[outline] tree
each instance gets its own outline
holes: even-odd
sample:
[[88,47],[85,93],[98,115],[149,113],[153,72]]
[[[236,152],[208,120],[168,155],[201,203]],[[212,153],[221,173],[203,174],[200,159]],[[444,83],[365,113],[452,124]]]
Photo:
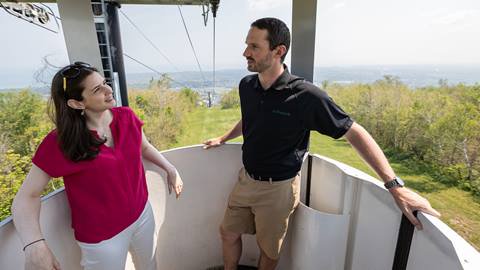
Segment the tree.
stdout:
[[222,109],[226,109],[239,107],[240,105],[240,101],[239,92],[238,88],[234,88],[229,91],[224,93],[221,98],[220,103]]

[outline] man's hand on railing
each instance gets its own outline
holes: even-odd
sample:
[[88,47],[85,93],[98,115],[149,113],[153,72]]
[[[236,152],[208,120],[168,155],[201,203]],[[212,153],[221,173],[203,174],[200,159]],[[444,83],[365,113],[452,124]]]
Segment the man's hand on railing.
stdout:
[[213,147],[217,147],[220,146],[224,144],[221,137],[219,137],[215,138],[209,139],[203,142],[204,146],[203,147],[204,149],[208,149]]
[[440,213],[436,210],[432,208],[428,200],[416,193],[407,188],[403,187],[397,187],[389,190],[399,208],[416,228],[420,230],[424,228],[423,227],[419,220],[414,216],[413,211],[417,210],[431,215],[436,217],[440,217]]

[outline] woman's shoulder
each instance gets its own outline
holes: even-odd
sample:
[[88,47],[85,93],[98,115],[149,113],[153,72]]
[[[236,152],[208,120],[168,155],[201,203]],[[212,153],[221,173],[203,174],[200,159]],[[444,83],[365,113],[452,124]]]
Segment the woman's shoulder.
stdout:
[[48,140],[57,141],[58,137],[58,134],[57,129],[54,129],[52,130],[45,136],[43,140]]
[[109,109],[115,114],[132,114],[134,113],[132,109],[130,107],[126,106],[122,106],[120,107],[116,107]]
[[45,136],[38,146],[37,151],[40,149],[50,149],[50,151],[59,147],[58,140],[58,133],[56,129],[53,129]]
[[114,116],[117,115],[131,117],[137,117],[136,113],[130,107],[126,106],[121,106],[123,107],[115,107],[110,109]]
[[110,109],[112,113],[114,118],[118,118],[116,119],[119,120],[130,119],[134,114],[133,110],[129,107],[124,106],[122,107],[115,107]]
[[111,109],[115,121],[118,121],[126,123],[130,123],[133,121],[134,123],[141,122],[133,110],[129,107],[115,107]]

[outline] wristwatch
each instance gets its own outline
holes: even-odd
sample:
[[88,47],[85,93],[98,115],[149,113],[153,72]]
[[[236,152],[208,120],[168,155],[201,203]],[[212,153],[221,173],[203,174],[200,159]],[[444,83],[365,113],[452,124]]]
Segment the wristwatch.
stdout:
[[399,177],[397,176],[392,179],[392,180],[385,183],[384,185],[386,189],[390,189],[396,187],[403,187],[405,185],[403,180]]

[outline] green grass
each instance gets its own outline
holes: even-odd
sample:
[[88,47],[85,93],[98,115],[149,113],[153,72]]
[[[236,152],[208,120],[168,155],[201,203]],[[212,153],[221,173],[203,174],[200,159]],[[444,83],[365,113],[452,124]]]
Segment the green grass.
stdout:
[[[397,174],[405,180],[406,185],[428,199],[434,208],[442,213],[441,220],[447,224],[470,243],[478,250],[480,249],[480,199],[463,190],[440,183],[427,171],[423,171],[408,165],[409,161],[394,161],[390,163]],[[221,135],[230,129],[240,118],[240,109],[232,109],[222,110],[218,108],[201,108],[187,115],[183,125],[183,131],[174,147],[203,143],[204,140]],[[376,175],[344,139],[334,140],[312,131],[311,137],[310,152],[319,154],[342,162],[376,177]],[[242,138],[236,138],[235,142],[241,142]]]
[[[188,114],[182,123],[182,132],[177,139],[177,143],[172,146],[176,147],[199,144],[203,143],[205,140],[222,135],[230,129],[241,119],[240,109],[232,109],[224,110],[217,108],[206,108],[202,107],[195,110],[193,112]],[[241,137],[231,141],[234,142],[243,142]]]

